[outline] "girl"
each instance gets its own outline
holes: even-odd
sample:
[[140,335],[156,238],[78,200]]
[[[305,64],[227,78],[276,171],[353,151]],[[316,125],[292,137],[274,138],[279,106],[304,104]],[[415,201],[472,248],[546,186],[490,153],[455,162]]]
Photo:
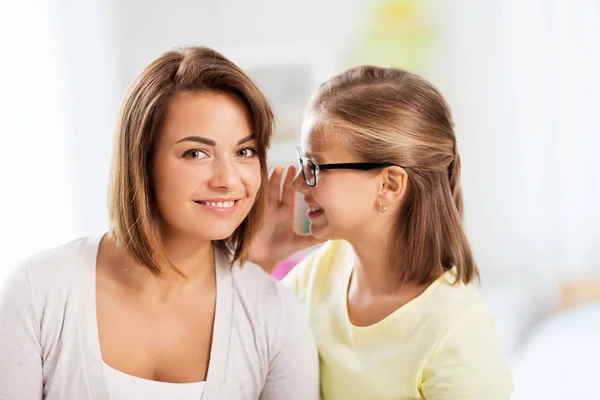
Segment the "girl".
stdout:
[[255,265],[243,266],[249,243],[261,222],[267,183],[265,155],[273,132],[273,116],[265,96],[237,66],[217,52],[203,47],[167,52],[148,66],[130,87],[122,106],[116,139],[110,195],[111,232],[102,236],[81,239],[29,258],[15,270],[0,297],[0,399],[92,399],[96,400],[167,399],[312,400],[318,398],[318,359],[313,337],[298,300]]
[[[303,302],[310,318],[319,349],[321,370],[321,395],[324,400],[378,399],[477,400],[508,400],[512,391],[511,375],[501,353],[493,321],[482,300],[468,284],[478,278],[478,271],[461,223],[463,207],[460,183],[460,162],[450,111],[440,93],[421,77],[398,69],[361,66],[349,70],[323,84],[311,100],[302,129],[301,170],[294,178],[295,168],[288,168],[281,196],[279,190],[283,172],[281,167],[274,169],[270,183],[267,218],[251,252],[251,259],[269,271],[282,259],[304,247],[328,241],[294,269],[284,280]],[[293,231],[294,189],[303,195],[309,209],[311,236],[300,236]]]

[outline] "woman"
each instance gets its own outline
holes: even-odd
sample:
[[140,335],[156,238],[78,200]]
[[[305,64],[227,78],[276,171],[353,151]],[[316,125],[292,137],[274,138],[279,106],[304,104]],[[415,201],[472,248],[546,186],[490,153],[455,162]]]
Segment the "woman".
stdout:
[[294,296],[256,266],[244,264],[250,242],[262,218],[266,186],[266,155],[273,129],[272,112],[264,95],[236,65],[212,49],[194,47],[168,52],[147,66],[129,89],[121,109],[116,139],[109,208],[112,230],[101,237],[84,238],[28,258],[13,273],[0,297],[0,398],[5,399],[295,399],[318,399],[318,361],[311,331]]

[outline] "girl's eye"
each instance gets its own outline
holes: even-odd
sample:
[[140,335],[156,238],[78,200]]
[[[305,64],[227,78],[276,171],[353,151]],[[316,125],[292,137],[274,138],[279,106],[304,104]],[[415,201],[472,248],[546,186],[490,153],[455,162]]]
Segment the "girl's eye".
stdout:
[[256,149],[251,147],[247,147],[247,148],[240,149],[238,152],[238,156],[246,158],[250,158],[256,156]]
[[207,154],[203,151],[199,149],[191,149],[193,150],[189,150],[184,153],[183,157],[189,159],[202,159],[207,157]]

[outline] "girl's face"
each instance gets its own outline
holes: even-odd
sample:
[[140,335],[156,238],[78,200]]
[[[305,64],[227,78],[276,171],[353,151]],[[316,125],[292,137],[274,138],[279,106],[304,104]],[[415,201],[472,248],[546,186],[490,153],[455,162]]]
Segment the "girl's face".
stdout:
[[219,240],[229,238],[251,211],[261,182],[261,172],[256,150],[257,143],[253,134],[248,113],[240,99],[228,94],[202,92],[198,93],[183,92],[176,95],[169,102],[165,122],[156,144],[152,169],[152,182],[159,212],[168,234],[184,235],[203,240]]
[[[316,237],[323,240],[338,239],[352,240],[377,228],[380,218],[378,198],[383,182],[381,175],[381,170],[365,171],[340,169],[318,171],[317,184],[314,188],[306,184],[301,169],[294,179],[294,189],[304,195],[305,200],[309,207],[310,231]],[[346,163],[352,163],[364,161],[357,159],[347,151],[343,144],[341,133],[329,133],[325,136],[320,128],[316,126],[316,120],[312,117],[306,117],[302,128],[301,149],[302,155],[307,157],[317,164]]]

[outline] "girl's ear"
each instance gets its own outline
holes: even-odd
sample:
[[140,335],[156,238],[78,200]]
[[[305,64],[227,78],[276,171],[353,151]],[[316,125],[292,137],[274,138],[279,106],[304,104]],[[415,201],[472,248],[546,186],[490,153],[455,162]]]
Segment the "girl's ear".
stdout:
[[390,167],[386,167],[382,172],[382,176],[381,185],[379,193],[379,199],[383,206],[388,206],[400,202],[404,197],[407,192],[408,178],[408,174],[404,168],[397,166]]

